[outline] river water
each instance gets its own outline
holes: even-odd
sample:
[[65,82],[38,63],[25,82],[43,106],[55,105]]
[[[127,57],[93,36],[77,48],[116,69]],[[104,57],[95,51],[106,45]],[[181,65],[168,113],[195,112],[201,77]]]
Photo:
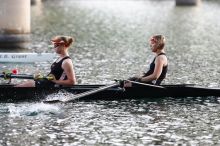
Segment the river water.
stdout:
[[[154,34],[164,34],[167,39],[166,51],[169,59],[169,72],[164,84],[190,83],[212,87],[219,87],[220,67],[220,25],[219,21],[220,7],[220,1],[202,1],[197,7],[176,7],[173,0],[120,1],[110,0],[106,1],[70,0],[48,0],[39,5],[31,7],[31,22],[32,30],[30,51],[37,52],[53,52],[49,40],[55,35],[68,35],[76,37],[76,42],[70,51],[70,55],[73,59],[77,77],[81,84],[112,83],[114,79],[124,79],[141,72],[147,69],[150,62],[154,56],[150,51],[148,44],[149,37]],[[50,105],[42,103],[0,103],[0,145],[4,146],[29,145],[39,146],[58,145],[113,145],[117,146],[126,145],[165,145],[169,146],[180,145],[220,145],[220,97],[194,98],[187,98],[164,98],[144,100],[102,101],[79,102],[64,104],[56,104]],[[46,74],[50,67],[50,63],[22,64],[1,63],[1,69],[9,69],[18,68],[20,73],[39,73]],[[13,82],[21,82],[21,80],[13,80]],[[62,94],[58,96],[69,96]]]

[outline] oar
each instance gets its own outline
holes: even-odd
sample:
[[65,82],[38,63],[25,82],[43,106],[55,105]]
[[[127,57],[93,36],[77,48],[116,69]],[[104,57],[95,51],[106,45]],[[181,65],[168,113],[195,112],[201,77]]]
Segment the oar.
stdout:
[[1,75],[0,73],[0,78],[9,79],[13,78],[24,79],[31,79],[38,80],[42,79],[53,80],[53,77],[52,76],[48,76],[36,75],[37,76],[33,75],[19,74],[5,73],[7,74],[3,73]]
[[125,80],[123,81],[131,82],[133,84],[141,85],[146,87],[150,87],[162,89],[165,89],[165,87],[160,86],[151,84],[143,83],[129,80]]
[[42,102],[47,103],[58,103],[60,102],[65,103],[73,101],[77,99],[79,99],[90,95],[95,94],[102,91],[106,90],[110,88],[119,86],[119,83],[117,82],[109,85],[104,86],[91,90],[78,94],[77,94],[74,96],[68,99],[60,100],[47,100]]

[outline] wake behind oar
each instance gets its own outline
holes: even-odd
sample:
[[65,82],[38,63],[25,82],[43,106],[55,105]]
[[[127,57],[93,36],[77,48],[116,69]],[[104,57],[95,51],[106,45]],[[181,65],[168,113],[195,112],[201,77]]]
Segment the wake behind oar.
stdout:
[[60,103],[58,102],[64,103],[71,102],[77,99],[78,99],[88,96],[95,94],[108,89],[111,88],[116,87],[121,85],[117,82],[109,85],[108,85],[100,87],[96,89],[91,90],[81,93],[77,94],[74,96],[73,97],[61,100],[48,100],[42,102],[44,103]]

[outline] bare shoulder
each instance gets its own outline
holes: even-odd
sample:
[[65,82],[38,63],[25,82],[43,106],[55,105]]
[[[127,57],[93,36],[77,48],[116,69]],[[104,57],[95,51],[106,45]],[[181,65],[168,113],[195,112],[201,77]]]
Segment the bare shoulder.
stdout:
[[156,62],[159,62],[165,64],[163,65],[167,65],[168,60],[166,56],[167,55],[161,55],[156,58]]
[[63,63],[72,63],[72,59],[68,58],[64,60]]
[[73,63],[71,59],[69,58],[67,59],[66,59],[63,61],[62,66],[73,66]]
[[167,60],[167,59],[166,55],[161,55],[157,56],[156,60]]

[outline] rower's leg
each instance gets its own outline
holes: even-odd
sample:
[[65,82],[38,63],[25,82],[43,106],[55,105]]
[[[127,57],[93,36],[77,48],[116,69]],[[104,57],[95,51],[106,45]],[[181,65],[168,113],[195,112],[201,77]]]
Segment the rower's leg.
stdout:
[[14,87],[35,87],[35,81],[31,80],[32,81],[28,81],[17,85]]

